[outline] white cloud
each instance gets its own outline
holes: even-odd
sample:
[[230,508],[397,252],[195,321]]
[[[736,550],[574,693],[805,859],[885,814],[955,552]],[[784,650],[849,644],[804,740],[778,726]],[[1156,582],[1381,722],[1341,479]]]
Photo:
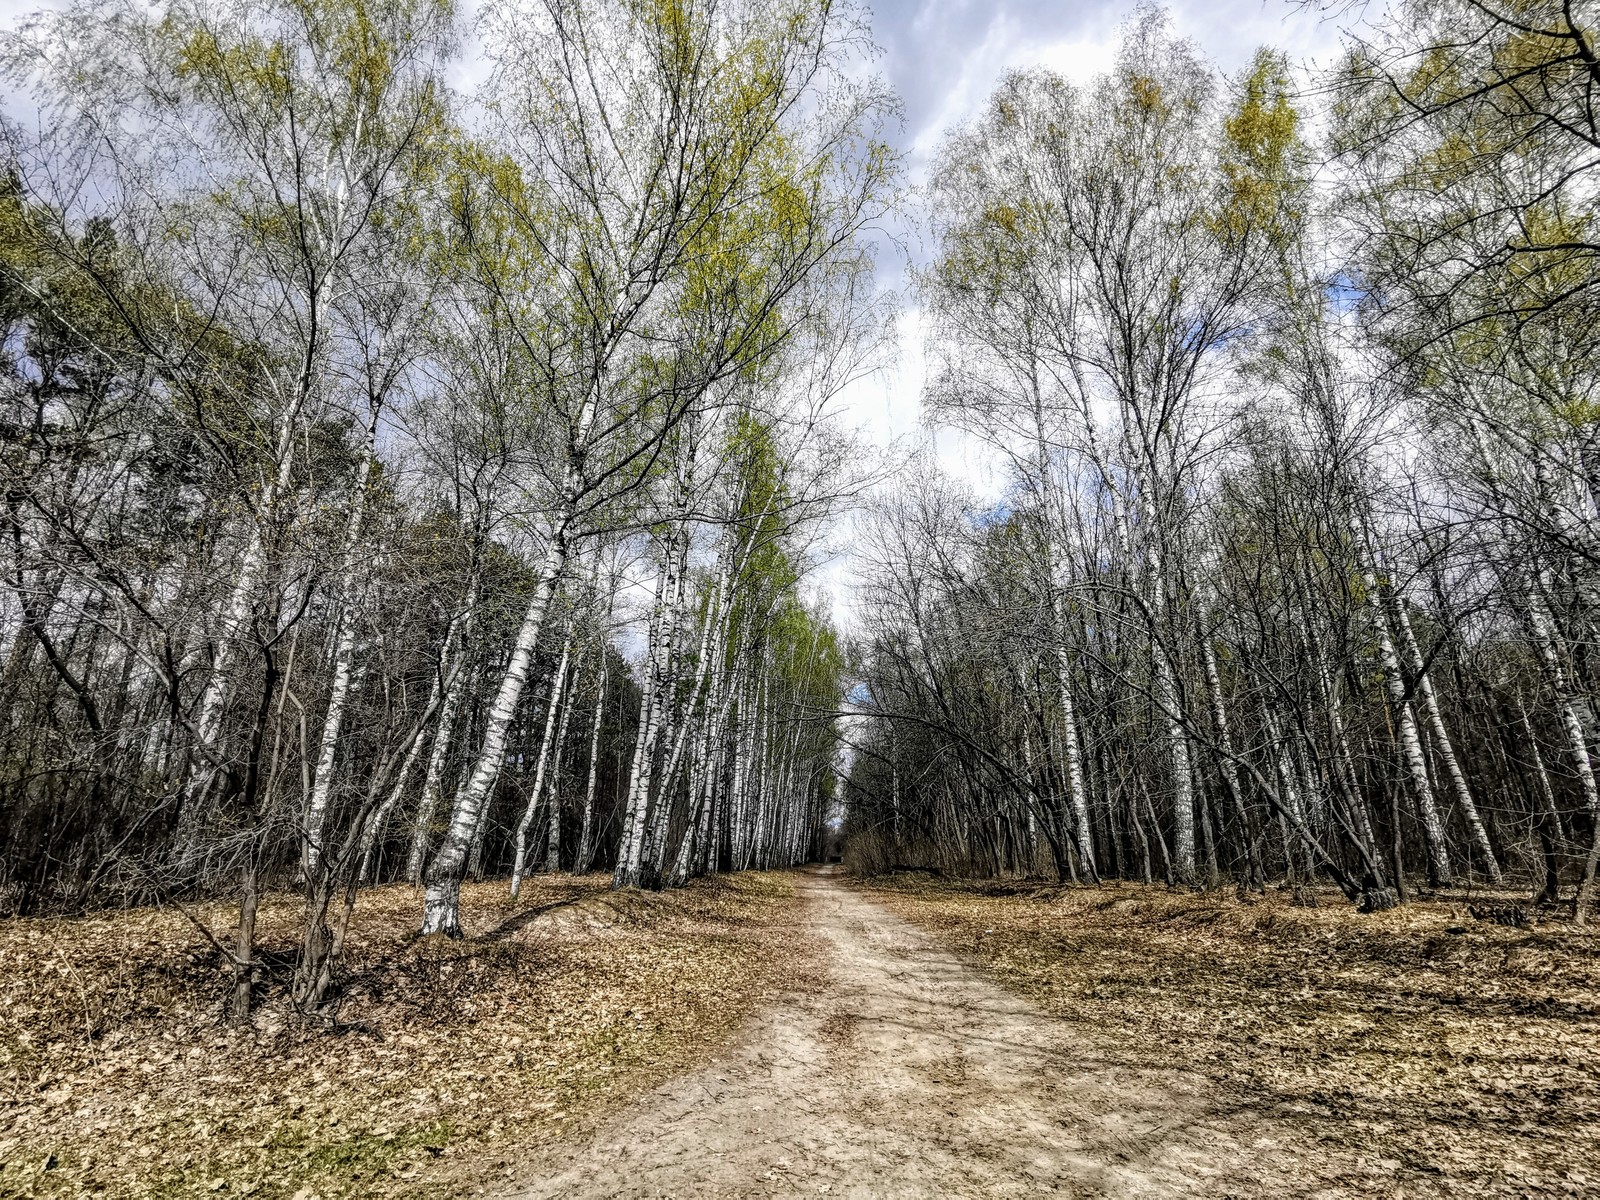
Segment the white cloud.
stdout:
[[[1009,70],[1045,67],[1085,84],[1112,65],[1123,25],[1136,14],[1134,2],[1068,6],[1053,0],[1010,0],[991,7],[972,0],[881,0],[873,5],[877,38],[887,51],[881,65],[889,83],[904,98],[907,118],[904,141],[911,183],[919,185],[946,129],[977,117],[1000,78]],[[947,428],[925,430],[921,397],[926,374],[924,323],[911,297],[899,317],[900,353],[891,369],[856,386],[842,400],[850,419],[881,448],[923,432],[929,436],[939,469],[966,486],[981,504],[998,500],[1006,483],[999,456],[975,438]],[[1283,0],[1179,0],[1168,5],[1174,32],[1189,39],[1223,72],[1234,73],[1246,67],[1259,46],[1274,45],[1303,67],[1328,67],[1339,50],[1339,32],[1314,9]],[[848,628],[853,609],[850,587],[852,565],[848,552],[819,571],[818,585],[833,595],[837,617]],[[899,233],[916,258],[920,239],[909,228]]]
[[[1083,83],[1111,65],[1121,27],[1137,10],[1134,2],[1064,4],[1053,0],[878,0],[872,4],[875,37],[885,50],[878,67],[904,100],[906,119],[902,141],[912,182],[920,182],[945,130],[978,115],[999,78],[1008,70],[1045,66]],[[923,318],[910,296],[898,317],[899,354],[893,366],[852,386],[840,400],[848,419],[881,451],[930,435],[935,462],[986,503],[998,498],[1004,481],[996,456],[975,439],[948,429],[925,431],[921,398],[926,370]],[[1178,0],[1168,5],[1175,32],[1192,40],[1223,72],[1238,72],[1262,43],[1280,47],[1297,63],[1326,67],[1339,48],[1338,31],[1313,8],[1282,0]],[[814,583],[832,595],[839,620],[849,624],[851,562],[847,552],[819,569]],[[483,78],[485,65],[471,53],[475,44],[469,34],[452,82],[465,93]],[[31,11],[59,7],[62,0],[0,0],[0,26],[10,27]],[[926,255],[914,229],[893,230],[917,259]],[[882,255],[886,287],[899,283],[897,264]],[[464,16],[469,17],[474,0],[465,0]],[[1381,9],[1381,0],[1373,0],[1372,17]]]

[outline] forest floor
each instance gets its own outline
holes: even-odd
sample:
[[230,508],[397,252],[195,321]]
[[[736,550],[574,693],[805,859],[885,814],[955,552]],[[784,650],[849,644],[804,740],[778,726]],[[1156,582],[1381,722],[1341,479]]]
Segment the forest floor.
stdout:
[[0,921],[0,1195],[513,1196],[530,1197],[1164,1195],[1600,1195],[1600,934],[1555,921],[1518,929],[1471,917],[1463,900],[1425,901],[1366,916],[1330,896],[1320,908],[1294,907],[1281,892],[1251,899],[1118,884],[1092,889],[892,877],[865,883],[828,870],[731,876],[670,893],[609,895],[604,876],[537,878],[517,905],[498,882],[468,887],[466,940],[415,939],[417,896],[405,886],[376,889],[357,908],[343,1004],[331,1029],[298,1021],[282,995],[301,906],[290,896],[265,904],[260,924],[269,977],[253,1028],[232,1031],[220,1020],[229,982],[195,920],[221,938],[233,917],[225,905]]
[[1460,903],[1432,902],[1365,917],[1341,903],[1302,909],[1278,893],[1250,900],[1123,886],[1083,889],[948,884],[901,877],[861,886],[827,871],[802,876],[803,931],[824,947],[826,973],[804,980],[750,1023],[742,1040],[702,1069],[666,1083],[591,1136],[559,1142],[520,1166],[521,1184],[501,1194],[528,1197],[831,1195],[982,1196],[1057,1194],[1283,1196],[1595,1195],[1600,1189],[1600,938],[1563,924],[1517,929],[1472,919]]
[[269,969],[253,1027],[234,1031],[221,1020],[230,979],[196,923],[226,940],[237,910],[218,904],[0,922],[0,1196],[222,1196],[299,1197],[449,1195],[482,1188],[531,1146],[579,1131],[728,1040],[810,950],[797,939],[792,875],[743,874],[668,893],[611,895],[607,875],[535,877],[514,905],[503,882],[468,885],[463,894],[465,940],[417,939],[420,897],[404,884],[363,893],[352,924],[341,1007],[333,1024],[308,1025],[294,1014],[284,994],[303,905],[295,896],[274,897],[261,907],[259,956]]

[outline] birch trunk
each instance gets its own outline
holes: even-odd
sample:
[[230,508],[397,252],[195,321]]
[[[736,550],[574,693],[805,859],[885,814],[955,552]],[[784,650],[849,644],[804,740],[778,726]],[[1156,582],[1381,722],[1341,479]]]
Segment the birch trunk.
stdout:
[[1575,918],[1586,923],[1595,899],[1597,874],[1600,870],[1600,791],[1587,741],[1575,709],[1574,698],[1557,642],[1557,629],[1544,597],[1542,578],[1522,565],[1509,567],[1516,555],[1515,541],[1508,534],[1514,511],[1503,490],[1486,435],[1479,420],[1473,419],[1470,426],[1495,505],[1499,511],[1508,565],[1504,576],[1521,585],[1507,590],[1520,591],[1521,608],[1553,694],[1573,765],[1581,785],[1592,826],[1592,841],[1575,902]]
[[459,894],[471,847],[503,764],[507,738],[555,587],[565,568],[568,551],[567,530],[564,520],[555,530],[539,566],[534,587],[505,672],[487,716],[481,749],[470,773],[456,794],[448,828],[428,870],[422,933],[460,937]]
[[447,632],[441,658],[441,671],[447,673],[444,701],[425,774],[407,859],[406,878],[415,885],[421,883],[423,867],[429,844],[430,826],[442,792],[444,774],[458,717],[466,690],[467,677],[465,641],[470,632],[478,596],[478,575],[474,567],[464,610],[452,622]]
[[[1167,733],[1173,781],[1174,831],[1172,859],[1177,882],[1184,885],[1194,885],[1196,876],[1193,780],[1189,745],[1183,722],[1175,716],[1168,721]],[[1178,704],[1174,672],[1163,647],[1156,646],[1158,685],[1169,710],[1176,713]]]
[[1071,685],[1069,654],[1059,631],[1056,655],[1059,695],[1062,711],[1061,731],[1070,802],[1074,816],[1075,837],[1079,858],[1088,882],[1099,885],[1100,877],[1093,844],[1093,834],[1074,702]]
[[[370,878],[373,855],[381,832],[391,813],[402,797],[408,780],[423,745],[423,726],[419,723],[398,773],[395,784],[384,801],[369,817],[362,832],[359,849],[358,885],[365,885]],[[441,680],[436,672],[424,713],[432,713],[440,702]]]
[[1057,528],[1065,529],[1065,522],[1058,522],[1051,501],[1055,491],[1045,434],[1046,427],[1038,380],[1033,378],[1031,391],[1034,407],[1036,469],[1045,525],[1047,585],[1051,598],[1051,610],[1055,628],[1055,661],[1059,697],[1062,710],[1061,733],[1066,769],[1069,804],[1073,813],[1075,839],[1079,858],[1088,881],[1098,885],[1100,880],[1094,845],[1071,680],[1071,660],[1067,641],[1068,623],[1058,580],[1059,568],[1056,553]]
[[552,874],[559,872],[561,839],[561,771],[571,714],[576,700],[576,680],[582,673],[582,655],[572,669],[572,678],[567,685],[568,701],[564,704],[555,740],[549,793],[548,830],[545,866],[546,872]]
[[355,482],[355,495],[345,528],[338,614],[335,625],[336,643],[328,705],[324,720],[311,794],[307,802],[303,823],[302,875],[309,880],[318,870],[322,856],[325,818],[332,793],[337,753],[346,709],[352,688],[356,625],[351,613],[358,586],[355,552],[365,523],[367,490],[376,453],[375,444],[378,413],[374,411],[367,431],[365,448]]
[[1250,885],[1258,889],[1265,887],[1265,872],[1260,856],[1258,839],[1253,835],[1234,759],[1235,753],[1212,638],[1204,628],[1199,634],[1207,693],[1219,746],[1221,750],[1220,774],[1239,825],[1240,835],[1246,846]]
[[771,735],[770,668],[763,670],[760,682],[760,693],[758,701],[759,723],[755,754],[755,778],[757,782],[756,808],[751,848],[752,861],[758,869],[765,869],[766,832],[769,819],[771,802]]
[[729,862],[731,870],[739,870],[745,865],[743,857],[746,801],[748,786],[750,729],[753,722],[753,715],[750,711],[750,682],[747,675],[741,675],[738,682],[737,721],[734,736],[734,762],[729,804]]
[[513,900],[519,897],[527,859],[527,838],[540,800],[550,758],[558,712],[561,708],[572,646],[572,627],[569,623],[563,642],[562,653],[552,679],[534,780],[515,833],[514,856],[510,893]]
[[[194,725],[196,747],[203,753],[212,752],[220,736],[223,716],[230,695],[231,673],[240,634],[245,627],[254,596],[266,572],[266,548],[260,517],[256,519],[239,566],[218,632],[216,651],[197,707]],[[257,507],[261,514],[269,513],[276,505],[278,495],[289,487],[293,477],[295,425],[300,405],[296,405],[284,413],[276,441],[278,472],[265,483]],[[215,775],[214,767],[197,767],[185,791],[178,817],[180,827],[187,827],[199,817],[195,811]]]
[[1347,728],[1340,709],[1339,696],[1322,642],[1310,620],[1304,618],[1300,628],[1315,666],[1319,697],[1322,703],[1333,751],[1335,780],[1343,796],[1369,867],[1369,904],[1376,909],[1392,907],[1393,899],[1376,867],[1378,860],[1377,840],[1366,800],[1360,788]]
[[574,874],[583,874],[588,870],[593,853],[594,805],[597,786],[604,702],[609,672],[609,657],[602,643],[600,673],[598,679],[592,726],[587,780],[580,838],[573,869]]
[[[1363,582],[1368,594],[1378,637],[1379,656],[1395,714],[1396,734],[1409,775],[1422,826],[1429,865],[1429,882],[1434,886],[1448,886],[1453,879],[1443,826],[1428,777],[1426,761],[1412,704],[1407,695],[1406,685],[1376,576],[1371,568],[1363,567]],[[1352,531],[1360,539],[1362,531],[1358,528]]]
[[1527,599],[1529,623],[1557,704],[1557,708],[1568,743],[1568,750],[1581,786],[1593,828],[1591,845],[1575,901],[1575,917],[1581,923],[1587,922],[1594,906],[1597,870],[1600,866],[1600,790],[1585,734],[1576,710],[1566,670],[1557,646],[1554,622],[1536,581]]
[[[1193,779],[1189,744],[1183,721],[1176,682],[1177,668],[1163,635],[1168,631],[1165,562],[1160,521],[1151,496],[1156,473],[1153,467],[1139,470],[1138,503],[1141,520],[1149,539],[1145,554],[1148,582],[1149,626],[1158,704],[1167,718],[1166,736],[1172,780],[1174,833],[1169,872],[1184,886],[1194,886],[1196,876]],[[1131,552],[1131,536],[1123,523],[1120,527],[1123,539]],[[1158,826],[1155,832],[1165,848]]]
[[1537,734],[1519,693],[1517,697],[1517,706],[1522,726],[1527,738],[1527,749],[1534,769],[1543,820],[1539,822],[1545,865],[1545,879],[1537,897],[1541,901],[1553,903],[1559,899],[1559,884],[1560,862],[1557,848],[1565,838],[1553,787],[1538,743]]
[[[656,866],[664,868],[667,842],[670,832],[671,806],[666,799],[673,791],[685,748],[691,737],[705,726],[705,713],[696,719],[711,671],[711,663],[721,652],[721,632],[724,620],[723,608],[729,573],[728,557],[726,552],[719,554],[718,576],[708,599],[697,651],[696,673],[683,704],[682,716],[677,722],[662,776],[662,798],[659,802],[650,841],[651,852],[659,861]],[[692,811],[685,835],[686,840],[690,838],[696,818]],[[690,780],[690,808],[694,806],[694,781]]]
[[1502,872],[1483,821],[1445,725],[1442,711],[1404,606],[1399,597],[1390,595],[1390,604],[1395,616],[1395,624],[1416,680],[1416,693],[1420,697],[1437,753],[1451,779],[1457,802],[1478,846],[1491,882],[1498,886],[1502,883]]
[[670,877],[674,886],[682,886],[688,880],[697,856],[703,859],[707,840],[714,835],[715,801],[715,781],[709,776],[716,746],[721,743],[732,701],[733,689],[725,673],[719,671],[715,689],[718,699],[712,712],[701,724],[700,735],[697,739],[689,784],[689,820]]
[[640,723],[636,735],[625,802],[623,832],[613,877],[613,888],[637,887],[642,884],[641,865],[645,833],[646,805],[652,772],[651,768],[661,723],[659,694],[665,682],[666,665],[663,658],[670,635],[666,629],[672,588],[671,569],[665,565],[658,581],[656,602],[653,609],[643,692],[640,703]]

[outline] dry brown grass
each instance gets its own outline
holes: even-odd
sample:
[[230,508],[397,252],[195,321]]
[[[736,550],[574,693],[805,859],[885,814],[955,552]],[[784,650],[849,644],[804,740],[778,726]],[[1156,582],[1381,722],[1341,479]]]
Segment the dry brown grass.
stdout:
[[[0,922],[0,1195],[191,1195],[322,1196],[456,1193],[469,1181],[487,1183],[524,1146],[560,1136],[699,1057],[729,1034],[797,962],[790,880],[769,873],[705,882],[677,892],[607,897],[602,877],[535,879],[514,907],[500,882],[468,886],[463,897],[469,936],[459,943],[413,937],[421,902],[408,886],[382,887],[363,896],[353,923],[345,992],[335,1029],[309,1027],[293,1015],[282,993],[302,907],[290,896],[263,904],[259,940],[274,974],[252,1030],[231,1031],[220,1020],[228,984],[217,954],[182,913],[168,909]],[[222,938],[236,915],[220,903],[189,910]]]
[[1464,904],[1421,902],[1384,914],[1361,915],[1333,896],[1316,908],[1293,907],[1279,892],[1251,901],[1125,885],[1080,889],[966,885],[895,876],[868,884],[872,896],[993,972],[1000,981],[1076,1025],[1102,1062],[1181,1067],[1206,1076],[1230,1100],[1284,1117],[1319,1140],[1336,1144],[1359,1165],[1350,1179],[1323,1181],[1334,1190],[1370,1192],[1373,1179],[1393,1179],[1393,1194],[1600,1195],[1600,934],[1557,922],[1518,930],[1471,918]]

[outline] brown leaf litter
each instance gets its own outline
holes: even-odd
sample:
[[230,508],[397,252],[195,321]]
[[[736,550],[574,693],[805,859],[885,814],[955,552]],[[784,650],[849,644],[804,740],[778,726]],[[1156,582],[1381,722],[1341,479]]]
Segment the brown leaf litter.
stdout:
[[1393,1194],[1593,1195],[1600,1186],[1600,933],[1557,920],[1516,928],[1469,912],[1466,902],[1439,899],[1367,916],[1328,896],[1319,907],[1297,907],[1281,892],[1247,898],[1114,884],[1092,889],[949,882],[895,875],[866,885],[870,896],[920,926],[1091,1041],[1104,1062],[1138,1068],[1182,1066],[1207,1078],[1221,1095],[1289,1121],[1359,1166],[1350,1179],[1321,1181],[1332,1193],[1365,1191],[1356,1180],[1393,1179]]
[[[230,981],[218,955],[184,914],[170,908],[0,921],[0,1195],[49,1195],[317,1197],[452,1193],[513,1159],[519,1148],[560,1137],[704,1055],[774,991],[780,970],[796,963],[790,880],[774,872],[703,881],[676,892],[608,894],[605,877],[534,877],[514,905],[503,883],[468,884],[462,896],[468,937],[458,942],[414,937],[421,898],[405,884],[363,892],[353,921],[337,1019],[331,1026],[300,1020],[284,995],[302,908],[293,896],[273,897],[260,910],[260,953],[270,976],[252,1028],[233,1031],[222,1020]],[[223,942],[237,912],[219,902],[188,909]]]

